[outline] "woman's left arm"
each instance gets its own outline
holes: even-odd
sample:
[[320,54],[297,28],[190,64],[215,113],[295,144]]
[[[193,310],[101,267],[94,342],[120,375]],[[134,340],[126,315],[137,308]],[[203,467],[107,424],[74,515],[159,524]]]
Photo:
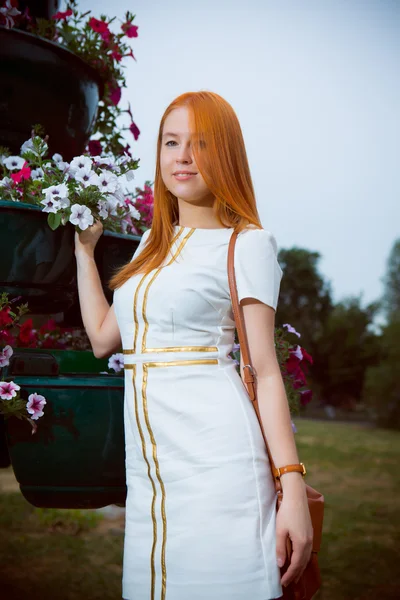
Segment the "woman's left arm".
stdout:
[[[246,298],[241,301],[247,334],[251,362],[256,372],[257,394],[262,424],[272,457],[276,467],[299,462],[297,450],[291,423],[291,417],[284,384],[276,354],[274,334],[275,328],[275,309],[253,298]],[[298,580],[307,565],[311,556],[313,535],[313,530],[306,493],[305,483],[302,474],[298,472],[290,472],[281,476],[283,499],[277,514],[276,531],[276,550],[278,565],[282,566],[286,557],[286,536],[290,537],[293,549],[290,565],[281,580],[282,586]],[[284,559],[281,565],[279,558]]]

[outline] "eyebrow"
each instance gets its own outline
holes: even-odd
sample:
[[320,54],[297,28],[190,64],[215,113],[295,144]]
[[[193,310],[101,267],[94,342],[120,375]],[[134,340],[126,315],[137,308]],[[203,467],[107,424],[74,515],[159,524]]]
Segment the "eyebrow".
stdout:
[[[178,134],[171,132],[167,132],[162,135],[163,138],[168,136],[175,137],[179,137],[179,134]],[[190,134],[190,137],[196,137],[196,134]]]

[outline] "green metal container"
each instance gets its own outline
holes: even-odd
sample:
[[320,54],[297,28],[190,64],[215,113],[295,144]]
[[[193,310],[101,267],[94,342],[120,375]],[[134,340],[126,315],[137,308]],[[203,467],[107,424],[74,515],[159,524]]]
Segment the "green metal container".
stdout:
[[107,366],[107,361],[94,358],[91,352],[16,349],[4,380],[12,380],[21,386],[21,395],[25,397],[34,392],[45,396],[47,403],[44,408],[44,416],[37,420],[38,430],[32,436],[30,423],[11,417],[6,420],[6,437],[13,468],[22,493],[28,502],[38,507],[67,508],[97,508],[113,504],[125,505],[126,493],[125,464],[125,448],[123,414],[124,382],[122,375],[100,374]]

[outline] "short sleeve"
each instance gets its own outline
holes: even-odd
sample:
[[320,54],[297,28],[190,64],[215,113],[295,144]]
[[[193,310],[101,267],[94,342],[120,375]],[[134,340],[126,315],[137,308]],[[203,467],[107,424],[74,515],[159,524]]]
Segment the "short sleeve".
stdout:
[[130,262],[132,262],[140,253],[144,247],[150,232],[150,229],[149,229],[144,232],[136,249],[134,253]]
[[244,298],[254,298],[270,306],[276,311],[277,306],[281,280],[283,273],[277,259],[277,245],[276,240],[272,233],[264,229],[247,229],[240,232],[236,241],[234,259],[236,280],[239,302]]

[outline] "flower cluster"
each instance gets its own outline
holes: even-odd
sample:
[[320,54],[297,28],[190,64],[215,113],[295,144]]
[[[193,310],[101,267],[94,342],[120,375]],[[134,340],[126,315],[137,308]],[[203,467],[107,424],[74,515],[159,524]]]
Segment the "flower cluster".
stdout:
[[[37,427],[35,421],[44,415],[43,409],[46,403],[45,397],[39,394],[35,393],[30,394],[27,401],[20,396],[20,386],[12,381],[3,381],[0,375],[0,414],[7,418],[13,415],[18,418],[28,420],[32,427],[32,434],[36,433]],[[0,294],[0,349],[0,371],[10,363],[10,359],[13,354],[13,350],[9,343],[14,343],[16,337],[13,333],[13,329],[18,328],[20,336],[23,327],[19,322],[21,318],[27,311],[27,304],[19,305],[14,311],[12,305],[16,300],[9,302],[7,293]]]
[[[35,134],[35,129],[31,137],[21,147],[20,156],[11,156],[6,148],[0,148],[0,192],[3,199],[35,204],[48,214],[48,223],[52,229],[70,222],[81,232],[98,220],[102,221],[105,229],[120,233],[141,234],[150,226],[153,214],[153,195],[150,186],[146,183],[144,191],[136,187],[136,194],[123,189],[123,183],[131,181],[138,166],[138,160],[131,159],[126,153],[116,158],[111,155],[81,156],[73,158],[70,163],[66,162],[60,154],[54,154],[52,159],[46,159],[48,148],[47,139]],[[137,203],[143,212],[143,216],[138,209]]]
[[[308,372],[308,365],[313,363],[312,357],[299,345],[291,343],[286,337],[288,333],[301,337],[301,334],[296,331],[290,324],[284,324],[282,328],[275,328],[275,339],[276,355],[280,368],[285,387],[286,394],[291,414],[298,413],[300,406],[304,406],[312,400],[312,391],[307,388],[306,376]],[[239,375],[240,373],[240,343],[235,343],[233,349],[233,355]],[[294,424],[292,422],[292,428],[296,431]]]
[[[33,18],[27,7],[22,13],[18,8],[18,2],[14,0],[0,1],[0,24],[6,27],[26,30],[35,35],[48,39],[65,47],[84,60],[96,70],[105,89],[98,108],[98,114],[93,134],[98,139],[91,141],[97,155],[103,152],[111,152],[116,156],[125,152],[130,153],[121,131],[129,130],[136,141],[141,132],[134,121],[130,104],[126,110],[119,107],[122,90],[126,85],[125,75],[121,65],[125,57],[135,59],[131,48],[124,40],[138,37],[138,26],[133,24],[135,16],[127,11],[124,21],[120,20],[118,31],[114,32],[109,28],[116,19],[101,15],[100,20],[90,15],[90,11],[78,13],[76,0],[68,0],[65,11],[59,12],[50,20]],[[126,126],[116,126],[125,113],[129,116],[130,124]]]

